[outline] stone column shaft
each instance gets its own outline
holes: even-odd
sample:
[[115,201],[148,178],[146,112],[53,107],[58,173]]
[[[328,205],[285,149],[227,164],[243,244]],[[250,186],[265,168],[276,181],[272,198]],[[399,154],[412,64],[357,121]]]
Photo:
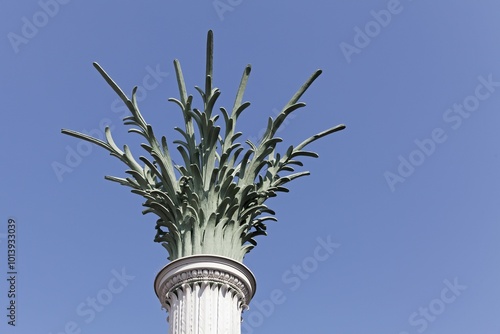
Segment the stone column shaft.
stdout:
[[169,334],[241,334],[241,314],[255,293],[255,278],[248,268],[238,262],[228,258],[210,255],[195,255],[176,260],[164,267],[157,276],[155,283],[155,291],[163,306],[168,311]]

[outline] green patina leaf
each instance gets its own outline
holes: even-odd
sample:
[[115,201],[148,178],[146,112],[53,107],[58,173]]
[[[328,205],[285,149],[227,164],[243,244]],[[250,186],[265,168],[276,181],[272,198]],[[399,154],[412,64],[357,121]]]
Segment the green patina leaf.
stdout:
[[[63,133],[95,144],[103,148],[131,168],[125,172],[132,177],[124,178],[106,175],[106,179],[132,188],[132,192],[145,198],[143,214],[153,213],[157,216],[155,242],[161,243],[169,253],[170,260],[196,254],[212,254],[230,257],[239,261],[257,244],[255,237],[266,234],[266,221],[275,221],[274,212],[264,204],[268,198],[276,196],[276,192],[289,192],[282,185],[302,176],[309,175],[307,171],[295,172],[292,166],[303,166],[300,157],[317,157],[317,153],[303,150],[307,145],[324,136],[344,129],[345,125],[338,125],[308,138],[296,146],[289,146],[284,154],[277,152],[277,144],[283,140],[274,135],[292,112],[305,106],[299,99],[320,74],[320,70],[315,71],[291,98],[275,119],[269,118],[264,135],[257,144],[248,140],[246,149],[236,140],[242,136],[242,132],[236,132],[236,124],[240,114],[250,106],[250,102],[242,102],[251,71],[251,65],[245,66],[230,114],[224,107],[219,107],[220,115],[212,115],[221,90],[213,86],[213,33],[209,30],[207,38],[206,68],[204,89],[195,86],[203,102],[203,109],[192,108],[193,96],[188,94],[180,62],[174,59],[174,65],[179,93],[179,98],[168,99],[180,108],[184,119],[184,129],[174,127],[182,139],[173,141],[181,155],[183,164],[179,165],[173,163],[165,135],[158,141],[151,126],[143,118],[136,100],[137,87],[133,88],[130,100],[99,64],[93,63],[96,69],[129,109],[130,115],[123,118],[124,125],[133,126],[127,131],[138,134],[147,141],[140,146],[153,158],[139,157],[139,162],[135,160],[128,146],[124,145],[123,152],[115,143],[108,127],[105,131],[105,141],[75,131],[62,129]],[[216,124],[221,114],[223,122],[222,128]]]

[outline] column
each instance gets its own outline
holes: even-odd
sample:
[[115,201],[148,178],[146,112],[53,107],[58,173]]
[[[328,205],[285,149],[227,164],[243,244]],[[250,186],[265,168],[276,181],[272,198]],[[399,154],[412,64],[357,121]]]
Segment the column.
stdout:
[[241,334],[241,313],[246,309],[255,292],[256,284],[255,278],[249,269],[241,263],[229,258],[213,255],[195,255],[178,259],[165,266],[158,274],[155,280],[155,291],[163,306],[168,313],[169,334]]

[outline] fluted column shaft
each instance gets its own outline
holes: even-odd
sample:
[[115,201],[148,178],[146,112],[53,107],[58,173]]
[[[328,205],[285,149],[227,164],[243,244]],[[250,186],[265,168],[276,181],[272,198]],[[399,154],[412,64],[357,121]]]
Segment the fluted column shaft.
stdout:
[[161,270],[155,281],[155,290],[162,304],[168,313],[169,334],[241,334],[241,314],[255,293],[255,278],[249,269],[241,263],[228,258],[210,255],[196,255],[179,259],[170,263]]

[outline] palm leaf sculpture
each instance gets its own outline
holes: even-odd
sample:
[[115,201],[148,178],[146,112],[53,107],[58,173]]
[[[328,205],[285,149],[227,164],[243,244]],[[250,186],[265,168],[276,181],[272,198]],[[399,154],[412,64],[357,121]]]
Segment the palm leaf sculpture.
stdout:
[[88,141],[104,148],[131,168],[125,172],[130,175],[127,179],[106,175],[106,179],[131,187],[133,192],[145,198],[143,214],[153,213],[158,216],[155,241],[162,243],[168,252],[170,260],[197,254],[213,254],[227,257],[240,261],[256,245],[255,236],[266,235],[266,220],[276,220],[273,211],[263,203],[269,198],[276,196],[276,192],[289,192],[283,185],[310,172],[294,172],[293,166],[302,166],[302,162],[296,159],[303,157],[319,157],[316,153],[303,150],[307,145],[320,138],[343,129],[345,125],[339,125],[310,137],[296,146],[289,146],[284,154],[276,153],[276,145],[283,140],[274,136],[288,115],[305,105],[299,99],[321,72],[317,71],[306,81],[285,106],[275,120],[269,118],[266,131],[259,143],[245,142],[250,147],[246,149],[236,140],[243,134],[234,130],[240,114],[251,104],[242,100],[251,69],[249,64],[244,70],[234,104],[230,114],[224,107],[220,108],[224,123],[224,130],[215,124],[220,115],[213,115],[213,109],[221,91],[212,84],[213,58],[213,33],[209,30],[207,40],[207,49],[205,89],[195,87],[201,96],[203,103],[203,111],[192,107],[193,95],[188,95],[179,61],[174,61],[180,99],[168,99],[178,105],[184,115],[185,129],[175,128],[183,138],[174,142],[183,159],[183,165],[175,165],[171,157],[166,137],[156,138],[152,126],[147,123],[141,114],[136,99],[137,86],[133,89],[131,100],[98,64],[94,63],[95,67],[132,113],[123,119],[125,125],[133,125],[128,131],[140,134],[148,143],[140,145],[150,154],[152,160],[140,155],[141,165],[133,156],[128,146],[124,144],[123,151],[115,144],[109,128],[105,129],[106,142],[78,132],[62,129],[63,133]]

